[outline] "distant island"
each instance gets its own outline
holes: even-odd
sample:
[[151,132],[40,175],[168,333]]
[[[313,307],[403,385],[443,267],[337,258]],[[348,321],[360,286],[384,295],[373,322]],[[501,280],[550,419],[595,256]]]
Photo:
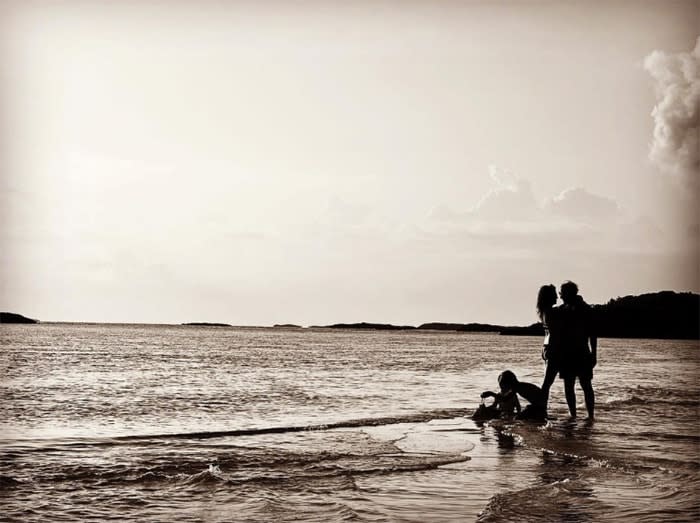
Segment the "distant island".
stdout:
[[342,323],[323,326],[315,326],[311,328],[346,329],[371,330],[433,330],[459,332],[488,333],[515,335],[543,335],[544,329],[540,323],[536,323],[526,327],[512,326],[506,326],[478,323],[470,323],[466,324],[434,322],[423,324],[417,327],[413,326],[398,326],[389,324],[362,322],[348,324]]
[[360,323],[354,323],[348,324],[342,323],[325,326],[314,326],[311,328],[348,329],[380,330],[415,330],[417,327],[409,326],[399,326],[388,324],[374,323],[362,322]]
[[180,325],[187,326],[199,326],[220,327],[231,327],[234,325],[224,323],[220,323],[200,322],[191,322],[189,323],[183,323]]
[[35,324],[40,322],[36,319],[28,318],[19,314],[7,312],[0,312],[0,323],[26,324]]

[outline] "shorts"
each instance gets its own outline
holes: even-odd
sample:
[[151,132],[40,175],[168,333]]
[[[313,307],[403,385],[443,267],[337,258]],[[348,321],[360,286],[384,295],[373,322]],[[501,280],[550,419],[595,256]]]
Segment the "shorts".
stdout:
[[561,359],[559,363],[559,374],[562,379],[575,379],[591,381],[593,377],[593,361],[592,354],[587,349],[580,350]]

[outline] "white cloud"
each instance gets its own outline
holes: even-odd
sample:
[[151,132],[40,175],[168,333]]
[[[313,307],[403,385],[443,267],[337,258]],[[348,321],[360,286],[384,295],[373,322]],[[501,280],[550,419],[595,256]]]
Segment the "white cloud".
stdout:
[[537,201],[533,193],[530,181],[492,167],[489,172],[496,186],[484,195],[474,207],[465,211],[456,211],[442,204],[433,208],[428,217],[432,222],[441,222],[446,225],[460,225],[472,229],[491,229],[503,228],[513,231],[536,231],[545,232],[554,229],[571,229],[572,225],[586,226],[617,219],[622,216],[622,211],[616,201],[610,198],[594,194],[581,187],[569,188],[541,203]]
[[485,195],[475,207],[464,211],[455,211],[444,205],[435,207],[422,227],[425,235],[475,251],[484,256],[538,257],[544,255],[558,257],[581,251],[602,253],[625,252],[651,253],[664,252],[673,247],[669,239],[649,217],[631,217],[614,199],[592,193],[581,187],[569,188],[538,203],[534,196],[529,181],[510,174],[505,175],[492,169],[491,176],[496,186]]
[[700,36],[691,52],[667,53],[657,50],[648,55],[643,63],[645,68],[655,80],[657,103],[652,112],[654,123],[653,142],[648,156],[665,172],[680,176],[696,196],[700,183]]
[[458,223],[487,228],[491,225],[509,222],[513,223],[537,219],[540,209],[532,192],[530,181],[520,178],[505,170],[490,165],[489,174],[495,186],[482,197],[474,207],[465,211],[455,211],[443,204],[434,207],[429,214],[429,219],[445,223]]
[[483,219],[491,220],[495,219],[500,220],[515,220],[531,218],[538,210],[537,203],[533,195],[529,181],[522,179],[514,179],[513,182],[507,185],[502,184],[498,187],[494,189],[481,199],[472,212],[473,216]]
[[546,212],[582,223],[590,224],[599,223],[609,223],[615,221],[620,215],[620,209],[617,203],[612,199],[590,193],[584,188],[577,187],[566,189],[558,195],[546,201],[543,208]]

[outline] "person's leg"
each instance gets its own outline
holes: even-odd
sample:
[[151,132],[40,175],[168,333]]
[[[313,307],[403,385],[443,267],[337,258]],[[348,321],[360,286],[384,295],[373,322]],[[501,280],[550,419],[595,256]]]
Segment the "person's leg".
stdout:
[[566,377],[564,381],[565,394],[568,407],[572,418],[576,418],[576,397],[574,388],[575,384],[575,377]]
[[595,400],[595,396],[591,380],[586,378],[578,378],[584,393],[585,403],[587,410],[589,419],[594,419]]
[[551,387],[556,378],[558,370],[557,366],[552,361],[548,361],[546,367],[544,380],[542,385],[542,389],[544,394],[545,402],[545,412],[547,407]]

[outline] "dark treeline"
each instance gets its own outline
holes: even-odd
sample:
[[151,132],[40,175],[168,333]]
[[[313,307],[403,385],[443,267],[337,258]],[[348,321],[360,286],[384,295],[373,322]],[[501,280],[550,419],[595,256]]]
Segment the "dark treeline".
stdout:
[[669,290],[656,293],[621,297],[610,300],[607,304],[593,306],[599,337],[679,339],[700,339],[700,295],[692,293],[676,293]]

